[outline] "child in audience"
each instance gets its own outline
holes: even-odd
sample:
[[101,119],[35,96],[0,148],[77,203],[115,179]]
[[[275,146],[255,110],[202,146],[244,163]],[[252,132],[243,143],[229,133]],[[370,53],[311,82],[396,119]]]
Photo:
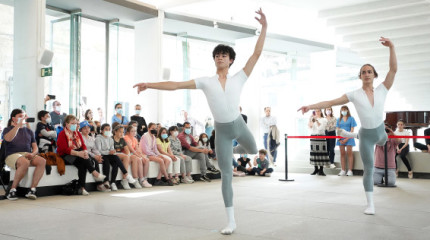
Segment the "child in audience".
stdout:
[[168,131],[169,133],[169,138],[168,138],[171,144],[170,145],[172,152],[176,157],[180,159],[180,171],[182,176],[181,183],[185,183],[189,184],[194,182],[193,178],[191,177],[192,165],[192,161],[191,157],[183,154],[182,147],[180,140],[177,138],[178,134],[178,128],[175,126],[171,126]]
[[[118,189],[115,183],[118,171],[118,168],[120,168],[124,179],[127,179],[128,183],[134,184],[135,180],[129,175],[122,162],[116,154],[114,146],[114,141],[111,137],[112,133],[110,127],[110,125],[105,123],[101,127],[101,134],[97,135],[95,142],[97,150],[102,154],[103,162],[103,173],[105,173],[106,177],[104,181],[105,188],[109,188],[113,191],[117,191]],[[112,166],[111,179],[109,182],[110,166]]]
[[[125,169],[129,169],[130,161],[132,161],[132,171],[133,173],[133,168],[137,173],[138,163],[138,159],[136,156],[130,157],[130,151],[123,137],[124,135],[124,127],[121,125],[119,125],[115,127],[113,132],[114,136],[112,137],[114,141],[114,147],[116,151],[116,155],[120,158],[124,165]],[[125,190],[129,190],[131,189],[129,185],[128,180],[124,178],[121,182],[122,185]],[[136,188],[142,188],[138,181],[137,182],[136,174],[133,179],[134,180],[132,183],[135,187]]]
[[[169,178],[171,178],[174,184],[177,185],[180,183],[179,175],[180,171],[180,160],[175,156],[174,156],[170,147],[170,142],[168,138],[167,129],[163,127],[161,127],[158,131],[157,138],[156,140],[157,148],[160,154],[169,159],[170,159],[171,163],[168,168],[167,173],[168,171]],[[172,177],[172,172],[176,176]]]
[[210,146],[210,142],[208,137],[206,133],[201,133],[203,134],[200,134],[198,142],[198,147],[202,149],[208,149],[208,154],[205,154],[206,164],[208,170],[214,173],[219,173],[219,172],[213,165],[210,161],[211,158],[214,157],[214,153]]
[[254,166],[257,166],[253,168],[250,174],[254,174],[256,175],[270,177],[273,170],[272,168],[269,168],[269,162],[266,158],[267,152],[265,149],[260,149],[259,152],[259,156],[254,158]]
[[[136,137],[137,133],[137,128],[132,125],[128,125],[124,139],[126,142],[131,155],[130,157],[132,164],[132,174],[134,178],[138,181],[138,184],[144,187],[152,187],[152,185],[148,183],[147,178],[149,167],[149,159],[143,154],[138,146],[138,141]],[[140,186],[135,185],[137,189]]]
[[[252,166],[250,160],[250,159],[247,154],[241,154],[239,159],[238,160],[238,165],[237,170],[242,172],[246,173],[250,171],[252,171]],[[247,165],[249,166],[247,169]]]

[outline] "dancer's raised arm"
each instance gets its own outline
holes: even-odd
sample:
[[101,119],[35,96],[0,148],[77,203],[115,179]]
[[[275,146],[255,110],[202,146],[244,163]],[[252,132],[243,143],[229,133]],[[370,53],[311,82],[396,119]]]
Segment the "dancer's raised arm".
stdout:
[[261,32],[256,44],[254,51],[250,58],[248,60],[244,68],[243,69],[246,75],[249,77],[262,52],[266,36],[267,28],[267,23],[265,14],[262,12],[261,7],[256,13],[260,15],[260,19],[256,18],[255,18],[262,26]]
[[180,82],[167,81],[165,82],[145,83],[146,82],[136,84],[132,87],[135,88],[137,87],[137,90],[138,94],[143,91],[147,89],[170,90],[169,91],[180,89],[196,89],[195,81],[193,80],[188,80],[190,81]]
[[397,60],[394,45],[391,41],[391,40],[387,38],[381,37],[380,40],[382,45],[389,47],[390,54],[389,63],[389,72],[388,72],[384,82],[383,83],[388,90],[391,88],[394,82],[395,75],[397,71]]
[[306,106],[302,106],[302,107],[298,109],[298,111],[302,111],[302,115],[303,114],[307,112],[312,109],[323,109],[334,106],[341,105],[345,104],[349,102],[349,100],[346,95],[347,94],[345,94],[340,97],[339,98],[328,101],[324,101],[314,104]]

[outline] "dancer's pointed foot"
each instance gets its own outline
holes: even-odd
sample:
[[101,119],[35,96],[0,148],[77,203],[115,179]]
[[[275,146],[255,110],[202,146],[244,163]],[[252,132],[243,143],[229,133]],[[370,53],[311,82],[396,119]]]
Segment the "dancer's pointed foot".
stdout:
[[365,209],[364,214],[369,215],[375,215],[375,210],[374,206],[369,206]]
[[221,234],[226,235],[231,235],[234,231],[236,229],[236,225],[234,222],[233,224],[229,224],[228,226],[221,230]]

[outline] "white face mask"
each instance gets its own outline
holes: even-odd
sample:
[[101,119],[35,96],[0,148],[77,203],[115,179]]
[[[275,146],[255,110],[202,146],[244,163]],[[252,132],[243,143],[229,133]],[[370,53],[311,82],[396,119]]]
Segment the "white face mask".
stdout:
[[45,121],[49,124],[53,121],[52,120],[50,116],[49,119],[48,117]]
[[330,115],[331,113],[330,109],[329,111],[328,109],[326,112],[327,115]]
[[104,136],[108,137],[112,136],[112,133],[109,131],[105,131],[104,134]]
[[178,135],[178,131],[174,131],[173,134],[174,137],[177,137]]
[[55,109],[57,112],[61,112],[61,106],[56,106]]
[[206,138],[202,138],[203,142],[205,142],[206,143],[208,139]]

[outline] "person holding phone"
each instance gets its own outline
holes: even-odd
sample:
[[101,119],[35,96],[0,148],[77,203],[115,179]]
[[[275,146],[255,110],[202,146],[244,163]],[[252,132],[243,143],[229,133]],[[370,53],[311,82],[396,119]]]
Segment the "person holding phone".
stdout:
[[29,192],[25,196],[30,199],[37,200],[36,192],[36,188],[45,171],[46,160],[39,156],[37,156],[38,150],[34,134],[29,128],[24,127],[24,123],[26,118],[24,111],[21,109],[14,109],[11,113],[8,125],[3,131],[4,140],[3,144],[7,145],[6,149],[5,160],[6,165],[10,168],[16,170],[13,182],[7,198],[10,200],[17,200],[16,189],[19,183],[27,173],[29,166],[34,166],[35,168],[32,181]]
[[52,118],[51,125],[52,125],[56,128],[61,126],[64,122],[64,120],[67,115],[66,113],[61,113],[61,103],[57,100],[53,102],[53,110],[54,111],[50,112],[51,120]]

